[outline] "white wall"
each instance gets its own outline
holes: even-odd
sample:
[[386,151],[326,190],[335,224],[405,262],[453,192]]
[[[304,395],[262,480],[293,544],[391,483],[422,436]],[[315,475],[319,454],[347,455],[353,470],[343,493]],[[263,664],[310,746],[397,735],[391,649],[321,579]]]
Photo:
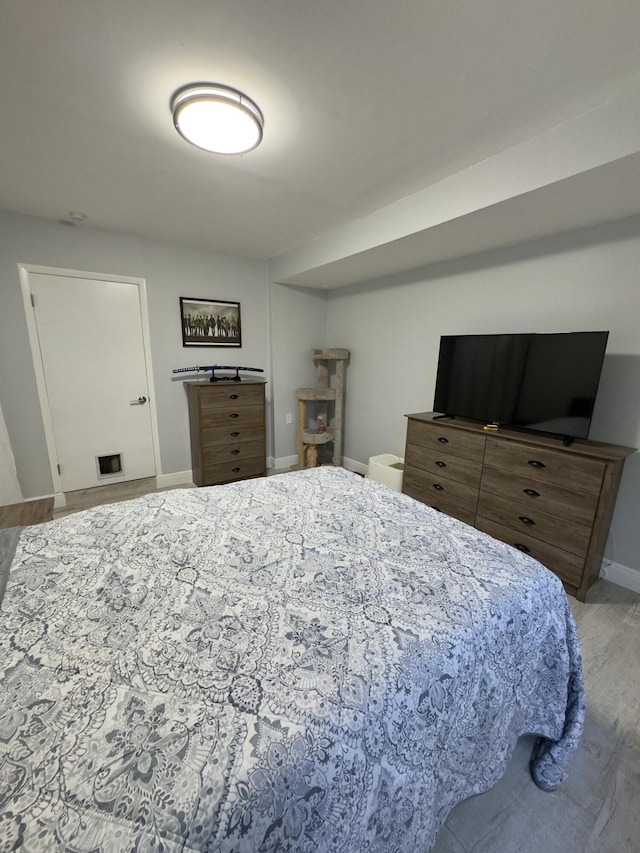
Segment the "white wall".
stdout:
[[[312,358],[312,349],[324,347],[326,334],[326,298],[324,292],[302,290],[298,288],[273,284],[271,290],[271,341],[273,384],[273,400],[274,467],[279,468],[291,465],[297,460],[296,449],[297,404],[296,389],[306,387],[313,387],[316,383],[316,368]],[[292,424],[286,424],[286,414],[292,414]]]
[[[310,291],[269,283],[264,262],[144,240],[135,236],[0,212],[0,398],[24,495],[32,498],[52,491],[16,264],[27,263],[139,277],[147,280],[152,353],[163,472],[167,474],[190,469],[186,400],[182,383],[172,379],[171,368],[201,361],[235,361],[267,369],[270,432],[267,445],[277,464],[290,464],[295,453],[295,389],[316,383],[311,350],[317,346],[344,347],[352,350],[347,372],[344,456],[365,464],[369,456],[384,452],[403,454],[407,413],[431,410],[440,334],[460,332],[610,330],[611,334],[591,435],[595,439],[640,447],[640,286],[640,217],[500,251],[487,253],[340,290]],[[181,343],[177,298],[182,295],[238,300],[242,305],[243,345],[242,349],[184,350]],[[607,550],[607,558],[640,573],[640,455],[636,453],[627,462]],[[285,414],[293,413],[293,424],[285,425]]]
[[366,268],[366,275],[382,275],[412,268],[428,259],[458,257],[456,240],[471,241],[476,247],[501,246],[615,218],[637,210],[633,190],[640,136],[640,92],[633,91],[601,104],[538,135],[484,159],[396,201],[352,221],[325,231],[312,241],[270,261],[269,268],[273,281],[303,284],[315,283],[329,285],[356,281],[353,270]]
[[[636,447],[640,446],[640,240],[640,218],[633,218],[496,252],[482,254],[330,293],[327,308],[327,346],[344,346],[350,349],[344,456],[365,463],[370,455],[387,452],[403,455],[407,413],[429,411],[432,407],[439,341],[443,333],[559,331],[602,329],[611,331],[591,433],[593,439]],[[640,572],[640,457],[636,452],[627,463],[607,548],[607,558]]]
[[[54,221],[0,211],[0,399],[13,451],[19,480],[25,497],[41,496],[53,492],[18,275],[18,262],[109,274],[146,278],[155,393],[158,416],[162,474],[188,471],[191,467],[186,396],[181,380],[174,380],[171,369],[201,363],[235,363],[264,368],[269,379],[269,288],[266,262],[142,239],[137,236],[82,226],[72,227]],[[216,298],[241,302],[242,348],[183,348],[179,318],[179,296]],[[271,384],[266,385],[269,401]]]

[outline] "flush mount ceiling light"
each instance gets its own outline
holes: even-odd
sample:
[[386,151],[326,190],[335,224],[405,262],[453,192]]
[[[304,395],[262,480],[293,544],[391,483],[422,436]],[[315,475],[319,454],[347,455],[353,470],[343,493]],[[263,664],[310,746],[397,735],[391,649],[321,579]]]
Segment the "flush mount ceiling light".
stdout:
[[240,91],[220,84],[208,83],[195,83],[180,88],[172,95],[171,106],[175,127],[182,137],[197,147],[214,153],[227,154],[240,154],[254,149],[262,140],[264,120],[262,113],[256,104]]

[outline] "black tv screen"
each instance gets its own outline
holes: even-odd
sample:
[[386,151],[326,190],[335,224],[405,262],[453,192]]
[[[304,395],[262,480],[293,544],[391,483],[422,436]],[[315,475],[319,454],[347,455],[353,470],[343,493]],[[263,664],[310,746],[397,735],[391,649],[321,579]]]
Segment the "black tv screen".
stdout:
[[568,438],[587,438],[589,430],[609,332],[601,331],[588,332],[511,334],[454,335],[441,337],[433,410],[444,415],[551,433]]

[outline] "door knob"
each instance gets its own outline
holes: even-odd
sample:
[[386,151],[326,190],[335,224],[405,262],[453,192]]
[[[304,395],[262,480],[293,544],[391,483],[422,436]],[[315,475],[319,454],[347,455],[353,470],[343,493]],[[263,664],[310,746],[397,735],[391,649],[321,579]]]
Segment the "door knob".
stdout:
[[141,396],[137,398],[139,399],[130,402],[130,405],[144,405],[147,401],[147,400],[146,396]]

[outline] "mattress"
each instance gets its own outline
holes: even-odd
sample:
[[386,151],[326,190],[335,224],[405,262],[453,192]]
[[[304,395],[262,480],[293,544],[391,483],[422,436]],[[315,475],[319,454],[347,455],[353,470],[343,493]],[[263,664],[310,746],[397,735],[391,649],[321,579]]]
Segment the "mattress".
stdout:
[[387,487],[339,468],[324,467],[220,486],[163,492],[70,515],[46,524],[3,532],[0,541],[0,576],[6,584],[0,612],[0,850],[59,851],[234,851],[295,851],[300,853],[429,850],[449,812],[458,802],[497,783],[521,734],[539,735],[531,762],[533,783],[550,792],[565,779],[584,724],[584,696],[580,652],[570,608],[560,580],[527,555]]

